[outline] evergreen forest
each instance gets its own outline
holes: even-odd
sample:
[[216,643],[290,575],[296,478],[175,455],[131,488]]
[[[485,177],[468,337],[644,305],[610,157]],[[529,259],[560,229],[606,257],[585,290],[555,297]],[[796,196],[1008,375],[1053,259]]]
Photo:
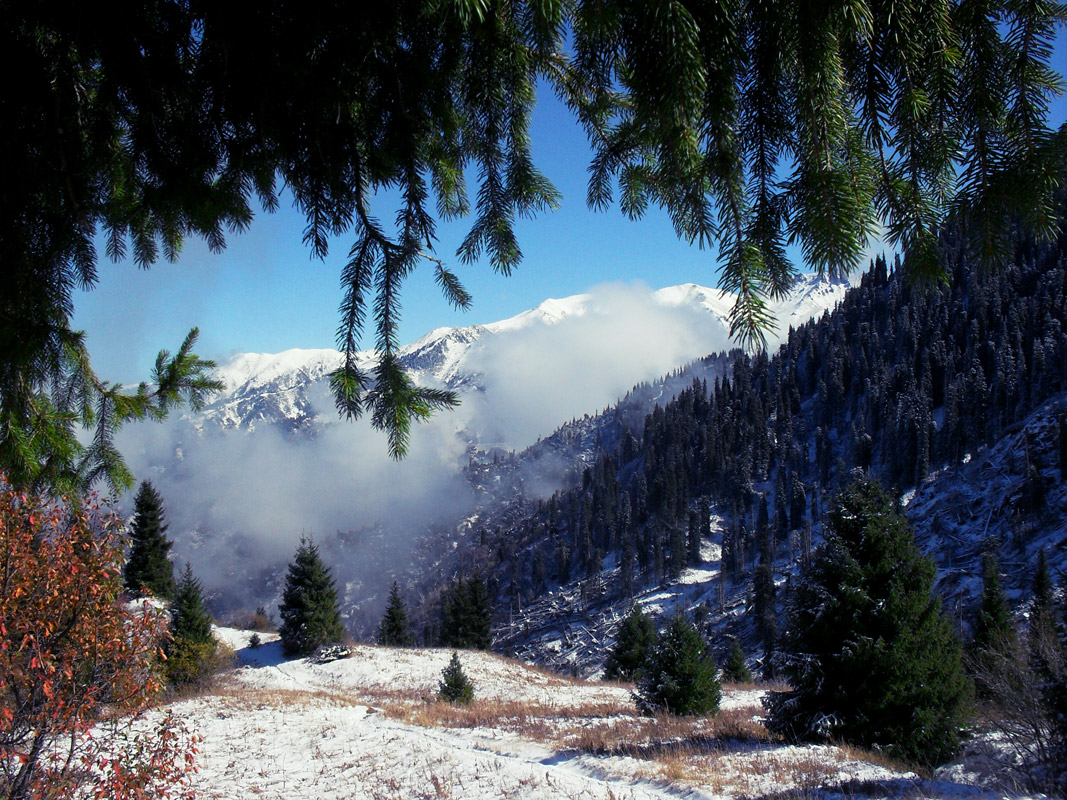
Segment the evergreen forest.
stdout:
[[[640,588],[668,583],[703,560],[702,548],[720,543],[725,584],[744,584],[755,597],[758,635],[768,649],[773,645],[782,598],[775,596],[776,579],[809,565],[825,506],[858,468],[898,494],[916,489],[936,474],[957,468],[1010,432],[1017,432],[1030,413],[1067,391],[1067,237],[1047,245],[1018,240],[1009,267],[990,275],[968,259],[964,245],[946,236],[941,247],[952,274],[949,283],[924,285],[904,278],[899,263],[879,258],[835,311],[792,330],[777,354],[735,352],[705,361],[704,374],[644,418],[636,420],[626,399],[600,417],[599,442],[607,443],[571,487],[545,499],[524,501],[525,514],[517,520],[514,503],[483,522],[482,543],[470,553],[471,568],[491,573],[499,620],[572,580],[582,580],[583,595],[605,599],[633,597]],[[986,531],[1018,546],[1041,513],[1049,485],[1047,471],[1067,464],[1067,412],[1055,405],[1053,426],[1040,441],[1027,434],[1018,470],[1021,488],[1011,498],[1009,530]],[[980,552],[973,551],[973,573],[979,574]]]

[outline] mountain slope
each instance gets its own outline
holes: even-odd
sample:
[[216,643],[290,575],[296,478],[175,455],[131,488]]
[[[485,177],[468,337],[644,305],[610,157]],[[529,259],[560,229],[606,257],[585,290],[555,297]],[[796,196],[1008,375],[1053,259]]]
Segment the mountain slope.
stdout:
[[780,608],[786,580],[805,564],[819,538],[821,513],[855,468],[868,469],[888,485],[901,487],[922,546],[940,565],[941,590],[966,630],[977,588],[981,548],[998,548],[1013,598],[1024,601],[1037,549],[1045,548],[1053,571],[1067,567],[1067,499],[1063,477],[1067,454],[1067,247],[1063,241],[1046,248],[1020,244],[1015,264],[994,275],[982,275],[948,245],[946,256],[956,271],[951,287],[918,289],[878,265],[834,312],[797,329],[776,356],[735,356],[723,380],[697,380],[588,462],[575,488],[526,506],[526,517],[477,520],[492,536],[468,558],[466,569],[491,572],[498,590],[498,646],[508,652],[588,674],[599,666],[617,621],[635,598],[666,611],[678,607],[697,613],[720,644],[726,632],[743,636],[746,650],[772,666],[775,657],[773,627],[754,623],[758,567],[769,563]]

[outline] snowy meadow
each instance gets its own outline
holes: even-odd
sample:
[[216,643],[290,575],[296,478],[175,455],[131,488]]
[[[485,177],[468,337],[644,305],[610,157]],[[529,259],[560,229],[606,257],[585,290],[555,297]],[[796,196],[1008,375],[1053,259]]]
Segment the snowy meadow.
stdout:
[[249,647],[250,632],[219,628],[216,635],[235,650],[239,666],[221,677],[213,689],[151,713],[148,718],[171,709],[201,736],[196,772],[188,784],[201,798],[373,798],[533,798],[591,798],[920,797],[1005,797],[1005,791],[983,789],[986,779],[974,764],[954,764],[935,775],[922,775],[874,754],[847,747],[787,745],[776,740],[760,724],[762,688],[725,687],[720,713],[706,718],[643,717],[637,714],[628,685],[572,679],[485,652],[462,652],[463,668],[475,685],[475,701],[467,707],[437,701],[437,687],[452,651],[355,645],[349,657],[321,664],[308,659],[284,660],[274,634],[260,634],[264,643]]

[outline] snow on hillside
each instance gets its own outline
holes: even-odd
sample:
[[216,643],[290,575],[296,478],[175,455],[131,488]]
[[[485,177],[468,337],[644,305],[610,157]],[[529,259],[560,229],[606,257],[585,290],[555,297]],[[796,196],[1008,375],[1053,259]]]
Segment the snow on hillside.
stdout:
[[[726,798],[777,795],[812,797],[1001,797],[946,777],[932,782],[854,750],[825,746],[791,746],[772,741],[758,723],[760,691],[727,689],[718,717],[692,720],[641,718],[635,714],[627,686],[574,681],[489,654],[464,652],[460,660],[476,688],[476,702],[467,709],[430,701],[450,651],[356,646],[351,657],[325,664],[283,659],[273,634],[260,634],[266,643],[253,650],[247,647],[249,632],[219,629],[217,634],[236,648],[242,663],[215,691],[170,706],[202,739],[193,787],[201,798],[314,798],[324,800],[348,798],[558,799]],[[952,774],[972,774],[960,766]]]

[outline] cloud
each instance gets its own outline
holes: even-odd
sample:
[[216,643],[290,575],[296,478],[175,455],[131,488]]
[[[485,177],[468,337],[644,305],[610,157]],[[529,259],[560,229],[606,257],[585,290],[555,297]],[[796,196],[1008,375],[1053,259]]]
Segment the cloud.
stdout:
[[468,356],[467,369],[482,373],[485,392],[472,412],[472,425],[492,442],[494,436],[505,448],[522,449],[570,419],[608,408],[637,383],[653,380],[690,361],[730,347],[726,326],[711,314],[694,308],[665,306],[657,302],[647,286],[614,284],[599,285],[590,291],[585,313],[550,325],[534,325],[481,338]]
[[[223,605],[253,608],[272,594],[271,587],[256,585],[257,575],[288,563],[302,534],[310,534],[327,547],[335,547],[337,533],[379,527],[390,533],[393,559],[403,560],[428,519],[457,513],[469,506],[468,494],[456,469],[463,453],[462,443],[443,425],[423,426],[414,432],[409,457],[398,463],[388,457],[384,436],[364,424],[333,423],[310,439],[289,436],[266,424],[251,432],[240,430],[198,432],[187,418],[155,426],[140,426],[123,431],[119,443],[138,476],[150,478],[164,496],[176,561],[189,561],[209,591],[222,591],[228,595]],[[334,570],[341,584],[367,578],[360,564],[366,554],[352,552]],[[375,553],[375,563],[381,566],[386,553]]]

